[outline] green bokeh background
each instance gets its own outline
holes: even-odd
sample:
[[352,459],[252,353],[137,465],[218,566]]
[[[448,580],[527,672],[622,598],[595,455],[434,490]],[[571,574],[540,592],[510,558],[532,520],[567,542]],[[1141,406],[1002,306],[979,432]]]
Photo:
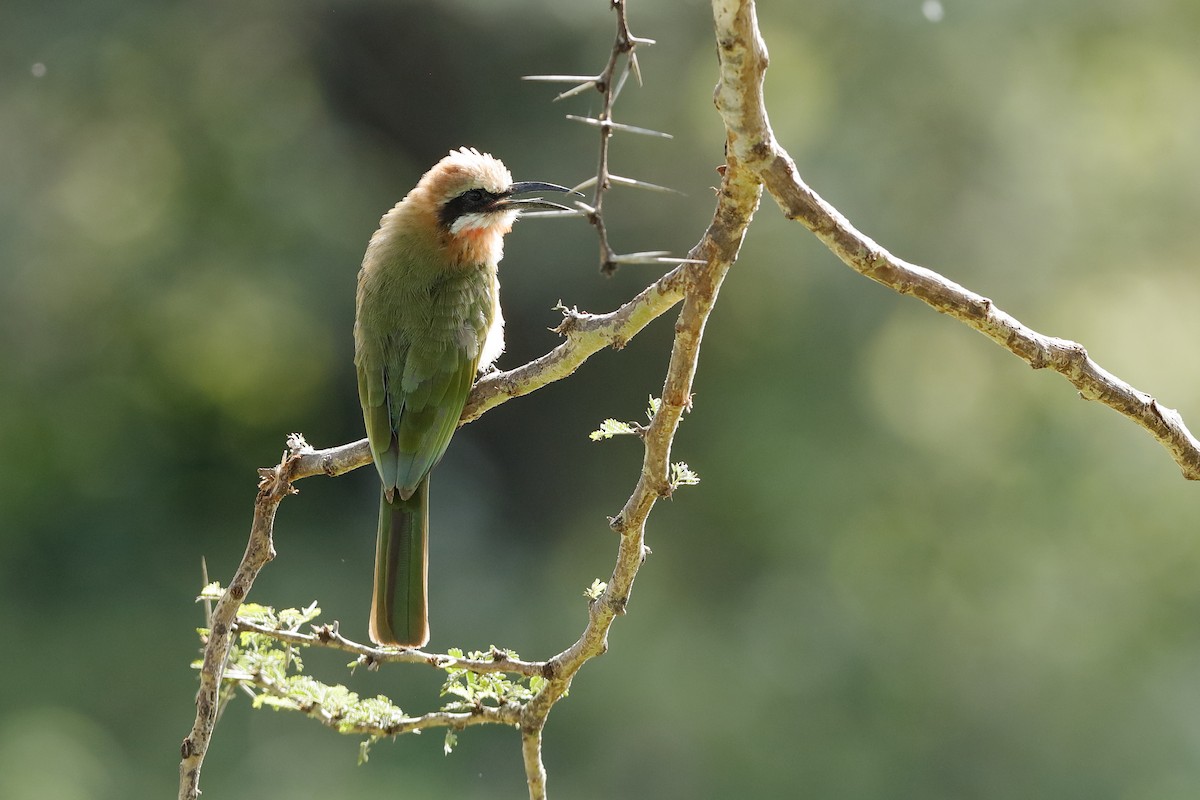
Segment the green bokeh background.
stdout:
[[[613,22],[604,2],[9,2],[0,7],[0,453],[0,798],[106,799],[174,796],[179,743],[192,723],[201,557],[225,581],[243,551],[258,467],[275,463],[291,430],[324,447],[361,437],[350,338],[357,264],[380,215],[447,149],[467,143],[502,156],[518,178],[578,183],[594,168],[596,133],[561,117],[596,110],[595,96],[551,104],[553,87],[519,82],[521,74],[595,72],[607,57]],[[654,510],[648,560],[605,657],[588,665],[550,719],[545,750],[553,797],[1112,798],[1150,800],[1200,797],[1200,547],[1196,490],[1146,433],[961,326],[850,272],[768,202],[760,211],[707,330],[694,401],[674,448],[703,478]],[[1200,421],[1200,270],[1200,7],[1192,0],[945,2],[941,21],[915,0],[814,4],[777,0],[759,8],[773,63],[766,87],[776,133],[814,187],[887,248],[985,294],[1037,330],[1081,341],[1105,367]],[[661,383],[671,331],[667,317],[619,352],[599,353],[570,379],[494,410],[459,433],[433,483],[432,647],[504,645],[541,658],[572,642],[585,621],[584,586],[609,574],[616,545],[605,523],[633,488],[640,458],[635,441],[588,442],[601,418],[637,419]],[[367,767],[355,767],[356,744],[295,715],[253,711],[240,699],[224,715],[202,777],[206,798],[524,797],[516,732],[471,729],[447,759],[438,734],[377,744]],[[682,189],[683,197],[614,192],[609,223],[618,248],[687,250],[707,225],[724,135],[710,101],[716,66],[707,5],[697,2],[633,2],[634,32],[660,40],[641,54],[646,85],[626,88],[617,118],[674,133],[674,141],[617,137],[613,170]],[[308,479],[279,512],[276,559],[262,574],[251,599],[286,607],[318,601],[349,637],[365,638],[376,504],[373,476],[364,470],[336,480]],[[644,266],[598,277],[594,236],[581,221],[528,220],[511,235],[502,271],[511,368],[555,345],[556,302],[607,312],[656,276]],[[432,669],[346,675],[343,656],[312,655],[314,668],[419,712],[437,702]]]

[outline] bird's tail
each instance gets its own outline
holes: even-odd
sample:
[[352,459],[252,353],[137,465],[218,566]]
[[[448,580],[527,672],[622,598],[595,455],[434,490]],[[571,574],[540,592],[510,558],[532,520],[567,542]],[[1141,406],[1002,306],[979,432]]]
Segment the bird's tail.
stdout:
[[428,643],[427,588],[428,475],[408,500],[401,500],[397,494],[391,502],[382,495],[376,553],[373,598],[369,630],[371,639],[378,644],[418,647]]

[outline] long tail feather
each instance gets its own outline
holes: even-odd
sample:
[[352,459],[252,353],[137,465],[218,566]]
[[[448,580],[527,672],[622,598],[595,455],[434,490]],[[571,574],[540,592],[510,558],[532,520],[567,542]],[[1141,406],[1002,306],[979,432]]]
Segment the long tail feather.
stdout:
[[390,504],[385,495],[381,497],[381,502],[375,566],[373,598],[369,630],[372,641],[378,644],[418,647],[428,643],[427,592],[428,476],[407,501],[395,496]]

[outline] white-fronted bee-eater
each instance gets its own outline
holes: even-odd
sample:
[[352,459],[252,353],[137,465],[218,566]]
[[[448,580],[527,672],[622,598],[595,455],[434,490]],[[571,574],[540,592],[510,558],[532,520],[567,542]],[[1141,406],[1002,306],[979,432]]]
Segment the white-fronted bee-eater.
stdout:
[[515,182],[501,161],[470,148],[452,151],[428,171],[408,195],[384,215],[367,248],[358,278],[354,339],[359,394],[372,456],[382,483],[382,491],[369,633],[374,643],[415,647],[426,645],[429,635],[427,608],[427,556],[429,473],[442,457],[457,426],[475,377],[499,356],[504,346],[497,266],[502,256],[503,239],[523,209],[565,209],[540,198],[521,199],[517,196],[533,192],[568,192],[567,188],[543,182]]

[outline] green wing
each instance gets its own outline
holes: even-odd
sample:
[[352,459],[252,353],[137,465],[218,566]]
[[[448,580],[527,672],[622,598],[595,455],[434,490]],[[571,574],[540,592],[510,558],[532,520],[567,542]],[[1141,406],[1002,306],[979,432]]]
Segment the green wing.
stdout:
[[447,360],[446,367],[410,384],[406,392],[403,381],[391,376],[404,373],[402,365],[409,353],[392,360],[392,369],[364,360],[358,367],[358,381],[368,437],[374,459],[386,490],[395,488],[406,499],[443,455],[456,428],[476,373],[477,358],[468,358],[461,352]]
[[407,500],[444,453],[458,423],[476,373],[483,341],[490,323],[490,293],[468,281],[446,281],[434,295],[418,330],[399,331],[362,341],[356,360],[360,397],[372,454],[386,491],[394,489]]

